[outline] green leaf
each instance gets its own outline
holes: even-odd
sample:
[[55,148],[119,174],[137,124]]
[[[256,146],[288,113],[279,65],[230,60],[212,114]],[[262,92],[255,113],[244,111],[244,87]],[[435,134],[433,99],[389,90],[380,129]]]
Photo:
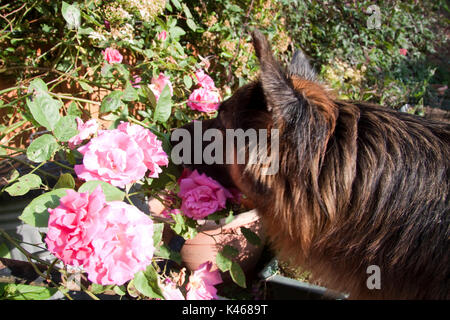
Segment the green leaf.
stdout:
[[129,81],[130,72],[129,71],[123,64],[119,63],[114,63],[113,66],[113,68],[117,70],[124,78],[127,81]]
[[180,2],[177,0],[171,0],[171,1],[176,8],[177,10],[181,10],[182,8]]
[[186,22],[188,26],[191,30],[195,31],[197,30],[197,26],[194,20],[188,18]]
[[109,78],[113,77],[112,71],[113,69],[113,65],[108,63],[105,63],[101,69],[101,75],[104,77]]
[[163,89],[159,97],[159,99],[157,103],[154,115],[154,120],[159,122],[164,123],[168,120],[171,114],[172,106],[170,87],[167,84]]
[[93,31],[95,30],[90,27],[85,28],[81,27],[78,30],[78,34],[81,35],[89,35],[93,32],[95,32]]
[[36,95],[47,94],[48,92],[48,88],[46,84],[42,79],[38,78],[32,80],[28,88],[28,92],[32,93]]
[[66,142],[71,138],[76,135],[78,134],[77,124],[76,119],[77,117],[73,115],[69,115],[62,117],[56,124],[53,132],[55,136],[59,141]]
[[45,127],[50,131],[52,131],[57,122],[60,118],[59,110],[62,105],[61,102],[52,98],[47,94],[40,94],[42,95],[35,96],[33,100],[27,98],[27,105],[30,110],[33,117],[39,124]]
[[259,236],[249,229],[244,227],[241,227],[240,229],[245,238],[252,244],[256,246],[262,245],[261,244],[261,239],[258,237]]
[[113,287],[113,291],[118,295],[122,296],[126,294],[126,289],[123,285],[121,286],[115,286]]
[[75,28],[76,29],[80,27],[81,21],[81,14],[79,9],[74,5],[70,5],[67,3],[63,1],[62,4],[62,14],[67,23],[68,28],[71,29]]
[[30,189],[34,189],[39,188],[42,183],[42,181],[40,177],[38,175],[29,173],[31,174],[27,174],[19,178],[18,181],[20,183],[26,184]]
[[5,191],[9,193],[9,195],[14,196],[21,196],[25,194],[29,191],[33,189],[37,189],[41,186],[42,182],[41,178],[39,176],[32,173],[29,173],[19,178],[17,182],[5,189]]
[[189,9],[186,4],[182,3],[184,4],[182,4],[183,10],[185,14],[188,19],[192,19],[193,17]]
[[8,247],[5,243],[0,243],[0,258],[6,258],[11,259],[10,249]]
[[245,275],[242,269],[238,263],[234,262],[233,261],[230,270],[230,274],[233,281],[234,282],[238,285],[243,288],[246,288],[246,280]]
[[230,258],[236,257],[239,253],[238,249],[229,245],[225,245],[223,249],[222,248],[222,253],[226,256]]
[[153,92],[148,86],[142,85],[141,87],[142,91],[150,103],[151,106],[155,108],[157,103],[156,100],[156,98]]
[[121,98],[124,92],[116,90],[109,94],[102,100],[101,105],[100,111],[103,113],[114,111],[120,107],[122,103]]
[[171,38],[176,40],[180,38],[182,36],[186,34],[186,32],[181,28],[177,26],[170,28],[169,33],[171,37]]
[[30,191],[30,188],[25,184],[18,182],[17,182],[12,185],[6,188],[5,191],[11,196],[19,196],[24,195]]
[[196,236],[198,232],[196,227],[196,223],[195,220],[188,218],[181,214],[171,214],[171,216],[174,220],[175,221],[175,225],[171,225],[171,228],[179,235],[186,239],[191,239]]
[[78,117],[81,117],[82,113],[82,111],[78,108],[76,103],[73,100],[69,105],[68,109],[67,110],[67,114],[70,115]]
[[192,84],[192,78],[190,76],[186,75],[183,77],[183,81],[186,87],[186,89],[188,89],[192,86],[193,82]]
[[83,90],[86,90],[88,93],[92,93],[94,91],[93,87],[88,84],[87,83],[83,81],[79,81],[79,83]]
[[139,97],[137,93],[137,90],[130,84],[132,83],[127,83],[126,87],[121,98],[124,101],[134,101],[139,99]]
[[82,184],[78,190],[78,192],[88,192],[92,193],[96,188],[99,184],[100,185],[105,195],[106,201],[123,201],[124,197],[125,197],[125,193],[116,187],[110,184],[103,181],[96,180],[92,180],[87,182],[86,181],[83,185]]
[[60,198],[66,195],[66,189],[58,189],[46,193],[39,196],[32,200],[25,208],[19,218],[26,223],[32,226],[37,227],[47,227],[48,225],[49,212],[48,211],[49,208],[56,208],[59,204]]
[[5,299],[12,300],[44,300],[49,298],[59,290],[56,288],[52,288],[39,286],[35,286],[23,284],[7,284],[2,288],[3,294]]
[[26,152],[28,159],[34,162],[42,162],[50,159],[59,148],[59,146],[56,140],[52,135],[48,134],[44,134],[33,141],[28,147]]
[[164,223],[154,223],[153,226],[153,239],[155,248],[157,246],[158,246],[161,241],[163,233],[164,227]]
[[218,268],[223,272],[225,272],[231,269],[231,268],[233,261],[220,252],[218,252],[216,256],[216,263]]
[[92,283],[91,288],[92,289],[90,289],[93,294],[100,294],[108,290],[108,287],[100,284]]
[[136,273],[133,280],[135,288],[142,294],[146,296],[151,298],[155,298],[164,299],[162,292],[158,285],[158,276],[155,270],[151,264],[145,271],[140,271]]
[[75,181],[73,177],[70,173],[63,173],[65,174],[61,174],[57,182],[53,188],[54,189],[64,188],[73,189],[75,188]]
[[172,251],[168,246],[163,244],[155,251],[155,256],[160,257],[164,259],[172,260],[173,261],[180,265],[182,264],[182,260],[180,252]]

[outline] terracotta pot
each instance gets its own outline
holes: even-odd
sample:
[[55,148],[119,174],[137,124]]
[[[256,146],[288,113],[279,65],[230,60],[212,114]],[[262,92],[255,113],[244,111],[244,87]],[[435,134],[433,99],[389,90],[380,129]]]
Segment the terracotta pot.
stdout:
[[239,263],[245,273],[253,269],[258,261],[264,245],[256,246],[248,242],[239,228],[243,227],[248,228],[258,235],[263,240],[262,226],[260,218],[255,210],[251,210],[237,215],[230,223],[226,224],[223,218],[218,226],[214,221],[206,220],[200,222],[204,224],[199,230],[200,232],[192,239],[186,240],[181,250],[181,254],[182,260],[186,267],[192,271],[196,269],[203,263],[210,260],[214,265],[214,269],[218,269],[215,263],[217,253],[226,245],[232,246],[238,250],[239,254],[234,260]]
[[[259,259],[263,248],[263,244],[259,246],[252,245],[244,236],[239,228],[243,227],[248,228],[259,236],[263,243],[264,237],[262,230],[262,222],[255,209],[236,215],[230,223],[226,224],[223,218],[218,225],[212,220],[198,220],[199,224],[203,224],[198,233],[193,239],[186,240],[181,248],[180,252],[182,260],[184,266],[191,271],[195,270],[203,263],[207,261],[213,262],[213,269],[217,269],[215,262],[217,253],[222,250],[225,245],[230,245],[237,249],[239,253],[234,259],[242,268],[245,273],[252,270],[255,266]],[[150,211],[152,215],[158,217],[158,221],[168,222],[172,219],[163,218],[160,214],[164,207],[158,200],[152,199],[149,203]],[[175,234],[167,224],[163,234],[163,242],[169,245]],[[229,280],[228,275],[221,275],[225,280]]]

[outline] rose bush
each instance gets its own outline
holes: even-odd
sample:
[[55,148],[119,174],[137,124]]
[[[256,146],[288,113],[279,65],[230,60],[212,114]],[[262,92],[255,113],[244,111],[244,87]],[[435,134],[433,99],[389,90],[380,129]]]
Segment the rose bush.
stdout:
[[[22,147],[8,149],[7,157],[12,161],[22,152],[31,171],[25,174],[8,177],[7,187],[2,190],[13,196],[23,195],[36,188],[42,191],[25,209],[19,219],[33,227],[46,228],[44,244],[55,260],[46,262],[49,269],[56,268],[66,279],[73,268],[85,274],[91,285],[80,288],[92,296],[111,288],[118,294],[141,299],[214,299],[218,298],[215,286],[222,282],[218,270],[212,271],[214,260],[202,266],[184,281],[184,269],[174,268],[169,275],[163,272],[163,261],[173,260],[181,265],[180,254],[171,250],[161,240],[164,226],[159,217],[140,211],[151,199],[160,199],[164,205],[165,225],[186,239],[195,237],[201,219],[232,219],[239,209],[235,191],[227,190],[216,181],[196,171],[184,173],[170,161],[170,134],[172,129],[195,120],[209,119],[214,116],[222,96],[209,73],[209,62],[193,54],[182,41],[186,26],[180,23],[179,14],[186,17],[190,29],[197,28],[187,5],[174,6],[172,14],[161,15],[160,9],[150,12],[151,6],[115,4],[105,4],[101,16],[91,7],[80,4],[63,2],[58,4],[39,4],[41,8],[53,7],[64,21],[61,33],[65,35],[53,50],[61,48],[60,57],[68,64],[56,64],[53,75],[34,76],[22,82],[15,92],[18,98],[14,105],[20,126],[15,127],[12,138],[21,131],[33,133]],[[232,277],[241,286],[246,286],[238,266],[231,271],[240,275]],[[132,16],[144,16],[150,19],[140,25]],[[64,284],[53,284],[69,297]],[[47,165],[58,166],[57,172],[47,171]],[[73,90],[67,93],[59,90],[66,85]],[[51,55],[51,51],[41,55],[44,62]],[[53,34],[53,24],[43,28]]]

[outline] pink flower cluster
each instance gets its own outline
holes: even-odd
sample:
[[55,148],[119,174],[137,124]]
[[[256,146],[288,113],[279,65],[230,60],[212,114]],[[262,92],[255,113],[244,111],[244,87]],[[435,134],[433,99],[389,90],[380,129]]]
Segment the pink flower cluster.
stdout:
[[119,201],[106,202],[102,189],[99,185],[93,192],[78,193],[73,190],[67,190],[67,195],[61,198],[59,206],[48,210],[50,214],[47,235],[45,241],[49,251],[59,258],[66,264],[83,267],[88,274],[89,280],[95,283],[105,285],[113,284],[120,285],[133,278],[136,272],[143,270],[151,263],[154,251],[153,236],[153,223],[151,219],[135,207]]
[[184,215],[197,220],[202,219],[211,214],[226,207],[226,203],[227,199],[234,199],[233,195],[216,181],[204,174],[199,174],[197,170],[195,170],[183,179],[182,177],[179,181],[180,190],[178,195],[182,200],[181,210]]
[[[195,271],[191,275],[188,283],[186,287],[187,292],[186,297],[187,300],[207,300],[218,299],[217,290],[214,286],[223,282],[218,270],[211,271],[212,266],[212,262],[205,262]],[[184,297],[182,293],[170,279],[166,279],[165,283],[162,286],[163,294],[166,300],[184,300]]]
[[160,166],[168,166],[168,157],[162,148],[162,142],[149,130],[137,125],[123,122],[115,130],[100,130],[97,137],[93,138],[85,145],[79,148],[78,151],[83,154],[83,165],[75,165],[74,169],[79,178],[86,180],[100,180],[111,184],[118,187],[124,187],[128,184],[133,183],[143,178],[149,169],[148,177],[157,178],[162,170]]
[[220,103],[220,95],[215,85],[213,80],[209,76],[205,74],[203,70],[198,70],[195,74],[198,84],[200,88],[194,90],[189,97],[189,100],[187,104],[192,110],[196,110],[204,112],[211,112],[216,111]]

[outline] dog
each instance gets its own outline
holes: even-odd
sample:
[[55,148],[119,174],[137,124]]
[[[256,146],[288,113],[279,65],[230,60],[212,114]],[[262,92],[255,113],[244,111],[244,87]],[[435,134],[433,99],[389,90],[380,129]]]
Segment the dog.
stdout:
[[[202,121],[202,129],[214,128],[224,132],[228,129],[267,129],[269,137],[273,129],[278,129],[278,152],[270,152],[269,158],[277,156],[279,171],[272,175],[263,174],[264,164],[249,164],[247,155],[245,163],[198,165],[185,165],[205,173],[228,187],[237,187],[254,203],[262,219],[265,232],[273,248],[280,258],[311,271],[313,277],[328,288],[349,294],[349,299],[448,299],[450,274],[449,245],[450,238],[449,207],[450,125],[367,103],[338,100],[328,88],[317,81],[317,76],[303,52],[297,50],[287,70],[273,56],[268,40],[256,29],[252,34],[253,44],[261,69],[257,80],[242,87],[220,105],[216,119]],[[378,286],[370,285],[371,272],[376,268],[379,272]],[[192,132],[193,124],[184,127]]]

